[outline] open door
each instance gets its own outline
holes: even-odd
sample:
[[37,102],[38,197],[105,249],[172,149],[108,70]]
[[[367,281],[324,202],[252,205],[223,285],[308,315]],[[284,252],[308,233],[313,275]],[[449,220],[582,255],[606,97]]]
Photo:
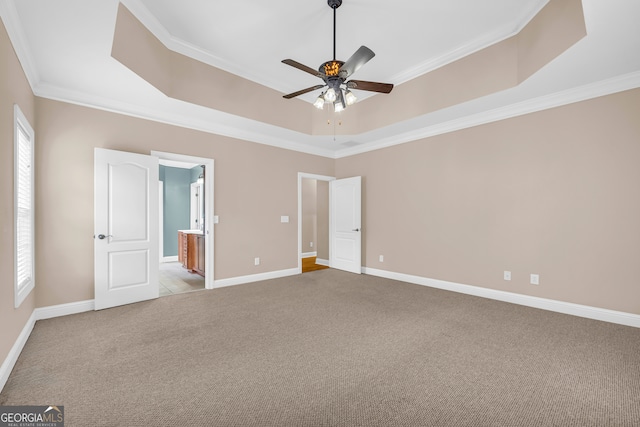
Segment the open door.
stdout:
[[94,158],[94,258],[95,306],[97,310],[159,297],[158,274],[159,267],[158,226],[158,197],[158,157],[96,148]]
[[331,224],[330,237],[331,252],[330,266],[334,268],[360,274],[362,265],[361,260],[361,176],[330,181],[330,199],[331,211],[330,220]]

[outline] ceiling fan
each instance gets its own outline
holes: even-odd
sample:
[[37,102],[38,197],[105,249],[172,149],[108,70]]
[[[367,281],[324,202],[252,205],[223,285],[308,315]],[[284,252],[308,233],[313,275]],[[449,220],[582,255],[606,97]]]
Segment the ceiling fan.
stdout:
[[336,59],[336,10],[342,4],[342,0],[327,0],[328,5],[333,9],[333,60],[322,63],[317,71],[292,59],[286,59],[281,62],[306,72],[322,79],[324,83],[282,96],[287,100],[315,90],[326,88],[316,100],[313,105],[322,110],[325,103],[333,103],[335,112],[342,111],[348,105],[352,105],[357,99],[350,89],[355,89],[381,93],[390,93],[393,88],[393,84],[382,83],[358,80],[345,81],[360,68],[374,57],[375,53],[365,46],[362,46],[345,62]]

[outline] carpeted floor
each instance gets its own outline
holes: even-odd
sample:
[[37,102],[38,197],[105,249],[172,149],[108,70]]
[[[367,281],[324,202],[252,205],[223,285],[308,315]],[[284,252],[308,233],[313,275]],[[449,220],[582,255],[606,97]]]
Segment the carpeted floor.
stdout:
[[297,276],[169,297],[117,308],[38,321],[0,397],[0,405],[64,405],[66,427],[77,426],[577,426],[640,426],[640,329],[605,323],[368,276],[360,276],[329,269]]

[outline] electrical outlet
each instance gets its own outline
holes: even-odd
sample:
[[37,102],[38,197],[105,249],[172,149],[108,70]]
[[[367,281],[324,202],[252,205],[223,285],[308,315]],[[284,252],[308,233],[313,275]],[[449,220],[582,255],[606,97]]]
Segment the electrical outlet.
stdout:
[[505,281],[510,281],[511,279],[511,272],[509,271],[504,271],[504,275],[503,276]]
[[254,265],[256,266],[260,265],[260,259],[261,258],[257,257],[254,260]]
[[379,262],[384,262],[384,257],[383,255],[379,255]]
[[314,245],[313,242],[310,242],[310,246],[312,249]]
[[539,285],[539,275],[537,274],[531,274],[530,277],[530,284],[535,285]]

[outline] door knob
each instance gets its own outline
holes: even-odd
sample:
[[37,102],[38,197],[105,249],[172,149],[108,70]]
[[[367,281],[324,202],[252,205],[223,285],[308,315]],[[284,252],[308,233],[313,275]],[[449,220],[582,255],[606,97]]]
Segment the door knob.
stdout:
[[354,229],[352,231],[358,232],[361,230],[358,228]]
[[114,237],[111,235],[106,235],[106,236],[103,234],[99,234],[98,236],[99,240],[100,238],[101,240],[106,238],[107,237]]

